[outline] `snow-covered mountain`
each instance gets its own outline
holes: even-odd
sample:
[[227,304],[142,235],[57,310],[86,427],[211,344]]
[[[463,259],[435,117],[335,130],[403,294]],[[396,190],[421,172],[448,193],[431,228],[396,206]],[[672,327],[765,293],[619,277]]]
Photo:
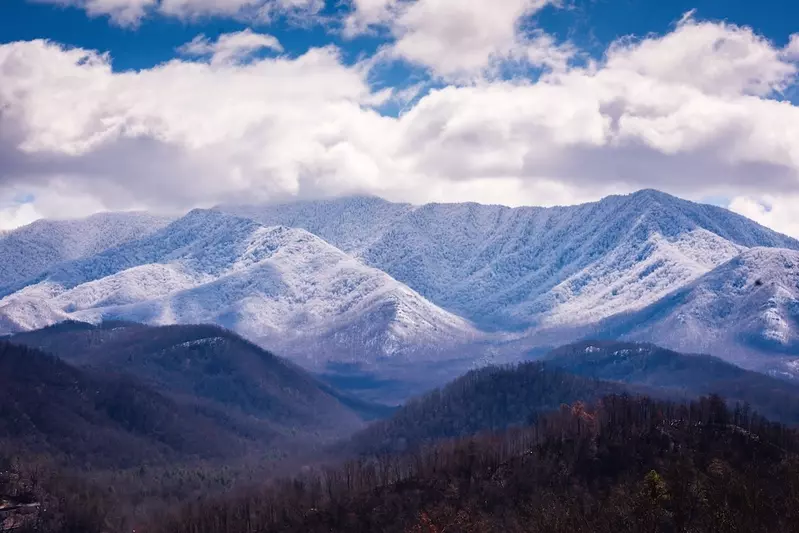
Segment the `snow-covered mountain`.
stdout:
[[361,262],[306,231],[279,226],[270,228],[251,220],[206,210],[195,210],[159,231],[82,259],[61,263],[32,279],[0,287],[0,322],[22,330],[37,328],[66,318],[94,322],[104,319],[121,319],[153,324],[216,323],[236,331],[253,340],[311,365],[325,360],[352,361],[372,360],[385,356],[433,356],[438,351],[473,340],[479,333],[465,320],[439,308],[388,275]]
[[752,248],[657,302],[639,311],[611,318],[599,324],[596,336],[648,341],[680,351],[709,353],[750,368],[799,375],[799,251],[769,248]]
[[354,198],[265,206],[220,206],[219,210],[244,216],[269,224],[282,224],[306,229],[406,284],[436,304],[487,327],[500,329],[588,324],[613,315],[642,308],[703,275],[751,247],[779,247],[799,250],[799,242],[722,208],[688,202],[652,189],[625,196],[612,196],[597,202],[575,206],[547,208],[531,207],[515,208],[474,204],[431,204],[417,207],[406,204],[393,204],[376,198]]
[[93,255],[107,249],[154,232],[166,226],[171,220],[165,217],[157,216],[142,212],[123,212],[119,213],[103,213],[76,220],[39,220],[25,226],[0,234],[0,285],[6,285],[27,279],[61,262]]
[[[35,255],[30,263],[1,261],[0,267],[15,274],[0,277],[0,332],[33,329],[69,318],[80,320],[123,319],[155,324],[212,322],[228,327],[273,350],[311,366],[325,361],[364,362],[392,355],[396,361],[447,358],[503,358],[585,337],[585,331],[601,336],[657,342],[682,351],[705,352],[752,366],[755,355],[796,352],[795,291],[789,268],[781,278],[777,265],[799,251],[799,242],[721,208],[689,202],[656,191],[648,190],[577,206],[546,208],[456,204],[408,205],[361,197],[267,206],[230,206],[194,211],[165,227],[163,220],[128,214],[74,221],[75,227],[105,228],[101,231],[59,230],[73,237],[50,239],[47,231],[32,232],[36,239],[5,241],[10,258],[27,257],[27,242],[63,243],[64,249],[51,259]],[[756,301],[724,284],[744,272],[761,280]],[[464,343],[478,341],[472,350],[463,350]]]

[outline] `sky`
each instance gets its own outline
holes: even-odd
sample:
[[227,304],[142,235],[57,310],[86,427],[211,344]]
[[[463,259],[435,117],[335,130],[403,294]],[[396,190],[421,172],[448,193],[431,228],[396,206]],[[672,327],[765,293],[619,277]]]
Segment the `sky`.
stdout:
[[173,213],[225,203],[269,202],[366,194],[415,203],[472,201],[513,205],[569,205],[648,188],[724,206],[775,229],[799,237],[799,4],[782,0],[693,0],[147,0],[0,0],[0,229],[13,228],[39,218],[71,218],[108,210],[144,209]]

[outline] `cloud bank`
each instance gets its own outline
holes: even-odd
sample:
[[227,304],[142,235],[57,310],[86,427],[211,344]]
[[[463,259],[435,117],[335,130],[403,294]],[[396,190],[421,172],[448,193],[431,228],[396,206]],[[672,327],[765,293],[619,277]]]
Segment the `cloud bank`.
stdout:
[[[797,82],[797,35],[782,49],[747,28],[685,17],[669,34],[614,42],[600,60],[573,61],[581,52],[536,30],[524,30],[524,22],[547,4],[544,0],[505,0],[495,3],[443,0],[356,0],[342,23],[342,32],[351,38],[364,32],[387,32],[392,37],[377,55],[354,64],[344,62],[336,46],[313,48],[298,56],[286,55],[275,37],[248,30],[210,41],[202,35],[181,47],[182,58],[137,72],[114,72],[111,57],[99,51],[71,48],[41,40],[0,45],[0,223],[9,226],[33,215],[66,216],[105,209],[145,208],[173,211],[218,203],[369,194],[405,201],[470,201],[548,205],[573,203],[650,186],[692,198],[725,197],[734,209],[776,229],[799,236],[795,213],[799,211],[799,108],[780,96]],[[370,85],[370,70],[384,61],[403,61],[424,69],[441,84],[414,100],[399,117],[381,113],[385,103],[400,95]],[[184,14],[224,8],[233,13],[267,4],[243,0],[219,3],[196,0],[98,0],[81,4],[87,9],[132,21],[154,9]],[[538,77],[505,79],[492,74],[507,61],[544,69]],[[320,11],[313,1],[282,0],[268,9]],[[35,197],[20,216],[10,199],[22,193]]]

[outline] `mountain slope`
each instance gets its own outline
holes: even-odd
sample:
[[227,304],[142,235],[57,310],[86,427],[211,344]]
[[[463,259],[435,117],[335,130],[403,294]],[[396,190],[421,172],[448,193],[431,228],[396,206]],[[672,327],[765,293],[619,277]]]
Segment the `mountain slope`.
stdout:
[[417,207],[410,204],[390,202],[376,197],[357,196],[345,198],[311,201],[303,201],[265,206],[257,205],[220,206],[215,209],[255,220],[267,226],[285,226],[304,229],[320,237],[345,251],[358,253],[373,245]]
[[403,451],[437,440],[473,435],[482,432],[503,430],[509,427],[531,424],[541,414],[559,409],[562,404],[595,400],[605,395],[621,393],[626,390],[622,385],[573,375],[539,363],[524,363],[519,365],[506,367],[488,367],[470,372],[440,389],[408,402],[388,419],[376,422],[354,435],[348,445],[354,452],[367,454]]
[[360,198],[270,206],[223,206],[218,209],[274,224],[281,223],[303,227],[405,283],[435,303],[483,325],[501,328],[590,323],[620,312],[639,309],[713,269],[749,247],[760,246],[799,249],[799,242],[763,227],[743,217],[717,207],[688,202],[657,191],[647,190],[627,196],[612,196],[590,204],[549,208],[527,207],[518,208],[473,204],[430,204],[418,207]]
[[0,440],[30,452],[38,451],[53,453],[74,463],[123,467],[138,464],[199,458],[211,459],[236,456],[258,446],[256,441],[270,438],[270,431],[239,421],[211,409],[185,405],[129,379],[93,373],[73,367],[46,353],[0,341]]
[[304,360],[305,365],[319,364],[326,360],[371,361],[384,356],[410,356],[425,348],[433,357],[437,347],[460,343],[478,334],[466,321],[437,307],[386,274],[365,265],[304,230],[263,226],[253,221],[212,211],[195,210],[158,232],[89,257],[57,265],[36,278],[0,289],[0,314],[20,330],[43,326],[64,318],[95,322],[102,320],[129,320],[153,324],[217,323],[271,348]]
[[688,355],[661,348],[654,345],[612,341],[586,341],[561,347],[550,352],[544,359],[547,364],[556,366],[570,373],[596,379],[620,382],[661,389],[690,398],[711,394],[718,394],[730,402],[748,403],[754,410],[770,419],[789,424],[799,423],[799,386],[756,372],[748,371],[715,357],[704,355]]
[[[747,532],[796,533],[799,483],[799,438],[791,428],[729,409],[714,396],[686,405],[653,401],[647,398],[607,397],[593,406],[575,405],[543,418],[535,428],[524,428],[501,434],[445,442],[406,456],[382,456],[372,461],[353,461],[341,467],[308,474],[269,488],[259,488],[236,497],[187,504],[181,513],[155,524],[155,533],[224,533],[247,530],[268,533],[345,533],[378,531],[386,533],[631,533],[654,532],[730,533]],[[252,513],[253,508],[273,510],[268,513]]]
[[61,262],[96,254],[104,250],[157,231],[169,223],[170,219],[141,212],[123,212],[121,213],[103,213],[77,220],[40,220],[0,235],[0,285],[6,285],[27,279]]
[[624,338],[632,340],[646,340],[678,351],[709,353],[747,367],[791,373],[796,372],[799,359],[799,252],[784,249],[754,248],[747,251],[659,301],[639,311],[608,319],[596,326],[593,335],[605,338]]
[[40,330],[11,336],[12,342],[49,351],[71,363],[106,373],[116,372],[131,376],[158,391],[194,405],[209,405],[220,411],[237,413],[256,419],[276,435],[313,438],[319,440],[344,436],[361,427],[362,423],[358,413],[342,403],[347,399],[303,370],[224,329],[214,326],[170,326],[154,327],[137,324],[109,323],[97,326],[68,322]]

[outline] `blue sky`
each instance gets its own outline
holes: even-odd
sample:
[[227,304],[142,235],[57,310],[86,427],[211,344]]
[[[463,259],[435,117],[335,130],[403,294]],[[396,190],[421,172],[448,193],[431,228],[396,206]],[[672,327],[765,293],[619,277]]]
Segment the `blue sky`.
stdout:
[[40,216],[72,217],[109,209],[181,210],[218,203],[371,194],[402,201],[465,201],[549,205],[580,202],[649,187],[726,206],[782,231],[799,235],[799,92],[799,5],[783,0],[668,0],[338,0],[325,4],[320,0],[5,0],[0,5],[0,140],[0,228],[18,225]]
[[[194,22],[169,17],[153,16],[144,19],[138,27],[122,27],[110,23],[107,16],[88,16],[81,8],[23,0],[4,0],[0,10],[0,42],[45,38],[73,46],[108,51],[113,55],[115,68],[120,70],[147,68],[175,57],[175,49],[201,32],[212,38],[222,33],[238,31],[248,27],[274,34],[289,53],[302,53],[310,47],[334,43],[342,47],[352,59],[363,53],[373,53],[377,46],[387,40],[369,36],[347,40],[319,25],[300,27],[283,20],[272,23],[255,23],[224,18],[205,17]],[[563,41],[572,41],[595,56],[600,56],[611,42],[625,36],[644,36],[650,33],[665,34],[687,11],[696,10],[696,16],[706,20],[723,20],[736,24],[749,26],[778,45],[784,46],[792,33],[799,30],[799,4],[784,0],[764,0],[755,3],[745,0],[672,0],[661,2],[650,0],[572,0],[567,8],[548,7],[534,16],[534,24]],[[325,13],[343,13],[346,9],[340,2],[328,0]]]

